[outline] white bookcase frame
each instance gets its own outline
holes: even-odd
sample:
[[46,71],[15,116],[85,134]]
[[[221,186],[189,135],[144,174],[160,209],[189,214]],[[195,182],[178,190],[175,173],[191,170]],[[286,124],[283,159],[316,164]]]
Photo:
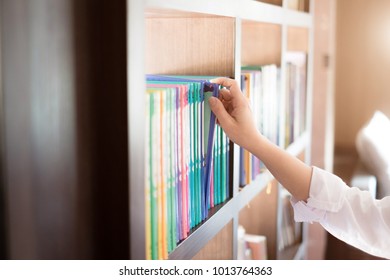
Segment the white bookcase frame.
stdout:
[[[144,157],[145,146],[144,139],[144,122],[145,108],[139,104],[144,104],[145,80],[145,13],[148,9],[192,13],[199,13],[207,15],[230,17],[235,19],[235,56],[234,71],[235,77],[240,77],[241,55],[241,25],[244,20],[281,25],[282,32],[281,61],[282,74],[285,72],[285,60],[284,55],[287,50],[288,26],[301,27],[309,30],[308,49],[307,95],[307,110],[306,131],[291,145],[286,150],[295,157],[305,151],[305,162],[310,164],[311,123],[313,52],[313,21],[312,14],[314,1],[310,1],[310,13],[294,11],[287,8],[287,0],[283,0],[283,6],[276,6],[252,0],[199,0],[195,1],[179,0],[127,0],[127,70],[128,92],[129,168],[130,234],[130,259],[145,259],[145,230]],[[238,178],[239,172],[239,164],[237,160],[233,163],[233,197],[225,203],[207,220],[198,228],[169,255],[169,259],[192,259],[228,222],[233,221],[233,246],[233,258],[237,257],[236,235],[238,223],[238,213],[250,200],[262,191],[274,177],[268,172],[262,173],[250,184],[240,191]],[[305,258],[307,232],[304,231],[302,244],[294,258]],[[234,157],[239,158],[239,149],[235,144]],[[282,84],[286,78],[282,75]]]

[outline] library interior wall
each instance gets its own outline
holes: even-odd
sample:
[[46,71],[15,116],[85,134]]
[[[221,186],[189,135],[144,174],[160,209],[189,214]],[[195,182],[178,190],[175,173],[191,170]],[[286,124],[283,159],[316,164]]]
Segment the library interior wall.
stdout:
[[371,1],[367,0],[342,0],[337,2],[337,37],[336,50],[337,54],[335,100],[335,146],[343,148],[353,148],[357,132],[370,118],[375,110],[380,110],[390,117],[390,81],[389,77],[390,69],[390,17],[390,1],[386,0]]

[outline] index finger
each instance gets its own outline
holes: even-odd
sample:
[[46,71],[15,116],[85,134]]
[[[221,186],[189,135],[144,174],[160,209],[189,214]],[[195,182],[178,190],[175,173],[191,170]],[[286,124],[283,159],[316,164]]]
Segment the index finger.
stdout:
[[210,81],[219,84],[227,88],[229,91],[228,93],[224,91],[222,91],[222,96],[223,96],[225,100],[239,100],[244,96],[241,91],[236,80],[224,77],[220,77],[212,80]]
[[221,77],[217,78],[210,80],[210,82],[219,84],[225,87],[230,88],[238,89],[238,85],[236,81],[236,80],[225,77]]

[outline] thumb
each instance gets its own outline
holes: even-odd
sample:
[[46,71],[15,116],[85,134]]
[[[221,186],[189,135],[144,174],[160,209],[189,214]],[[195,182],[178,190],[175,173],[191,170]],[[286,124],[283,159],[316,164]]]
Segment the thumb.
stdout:
[[209,100],[210,109],[212,110],[219,122],[222,128],[226,131],[232,124],[232,118],[226,110],[222,103],[219,99],[214,97],[210,97]]

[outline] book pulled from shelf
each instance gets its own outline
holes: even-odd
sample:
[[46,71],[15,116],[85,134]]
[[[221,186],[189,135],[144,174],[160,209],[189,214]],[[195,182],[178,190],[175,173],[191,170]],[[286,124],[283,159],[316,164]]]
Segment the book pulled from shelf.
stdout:
[[209,106],[208,99],[212,96],[217,97],[219,92],[219,85],[208,81],[208,77],[147,75],[146,104],[146,138],[147,144],[145,157],[146,219],[146,253],[147,259],[167,259],[169,253],[173,251],[179,243],[187,237],[193,229],[202,223],[208,216],[211,208],[229,199],[229,140],[223,131],[216,123],[216,119]]
[[[248,99],[250,103],[256,127],[262,134],[275,144],[280,145],[281,110],[280,105],[281,101],[280,80],[280,69],[275,65],[264,65],[260,66],[254,65],[249,66],[243,66],[241,70],[241,89],[243,93]],[[259,174],[265,169],[264,164],[257,158],[241,147],[240,154],[240,186],[245,186],[251,182]]]
[[260,235],[250,234],[246,233],[245,228],[240,224],[237,229],[237,260],[266,260],[268,255],[267,250],[267,240],[266,236]]

